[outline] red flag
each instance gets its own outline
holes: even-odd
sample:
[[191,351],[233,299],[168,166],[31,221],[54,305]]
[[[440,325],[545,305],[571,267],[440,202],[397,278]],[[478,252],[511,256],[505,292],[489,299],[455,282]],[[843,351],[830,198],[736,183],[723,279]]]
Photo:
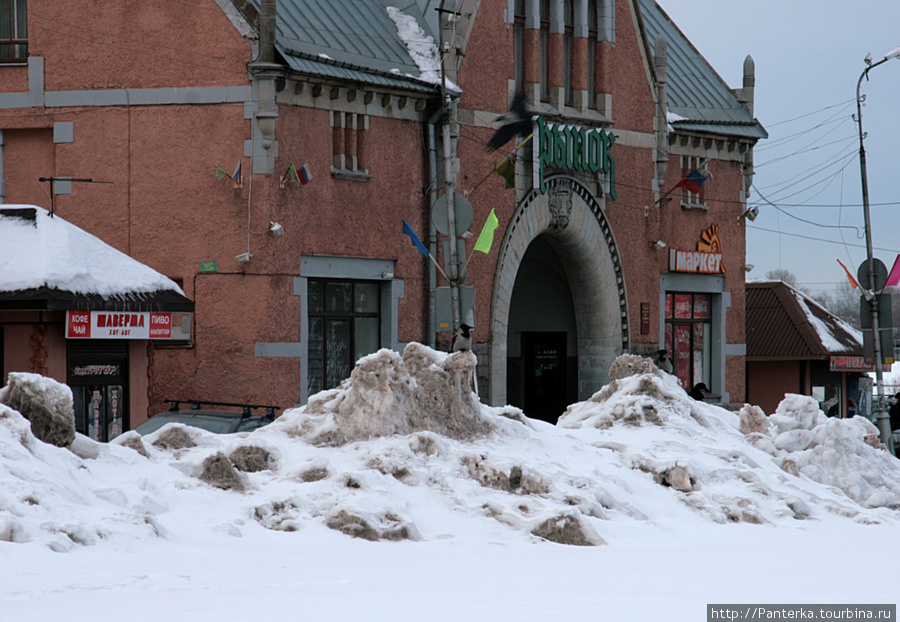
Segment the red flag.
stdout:
[[894,263],[886,281],[885,286],[897,286],[900,282],[900,256],[899,254]]
[[842,266],[846,273],[851,283],[852,288],[855,289],[859,287],[859,285],[856,280],[846,266],[838,259],[838,263]]

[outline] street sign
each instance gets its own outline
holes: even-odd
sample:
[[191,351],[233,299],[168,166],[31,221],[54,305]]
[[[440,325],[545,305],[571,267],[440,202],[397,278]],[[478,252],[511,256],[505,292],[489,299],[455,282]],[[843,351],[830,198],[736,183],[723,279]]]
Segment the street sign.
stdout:
[[[456,233],[451,237],[457,237],[466,231],[473,222],[473,209],[471,204],[467,198],[463,195],[458,193],[454,193],[454,212],[456,220]],[[438,232],[448,237],[447,204],[446,193],[437,198],[433,205],[431,214],[433,223]]]
[[[883,289],[887,280],[888,274],[885,264],[876,258],[873,258],[873,267],[875,275],[875,284],[874,286],[876,291]],[[866,289],[870,287],[868,261],[866,260],[861,263],[858,269],[857,274],[858,281],[861,286]]]

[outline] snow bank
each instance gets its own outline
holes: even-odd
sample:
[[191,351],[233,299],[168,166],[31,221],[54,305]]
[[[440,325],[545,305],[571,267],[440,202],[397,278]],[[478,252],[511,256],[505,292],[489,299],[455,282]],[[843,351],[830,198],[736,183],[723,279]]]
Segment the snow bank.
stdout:
[[865,418],[857,416],[850,419],[827,418],[821,411],[816,400],[807,396],[788,394],[766,423],[747,430],[750,443],[775,457],[783,470],[793,475],[805,477],[822,484],[840,489],[849,497],[864,507],[886,507],[900,510],[900,462],[886,451],[880,442],[878,429]]
[[[0,539],[18,543],[33,542],[61,551],[113,541],[242,537],[263,530],[313,535],[323,528],[366,540],[433,541],[459,537],[484,542],[517,540],[588,546],[634,539],[636,534],[694,532],[713,522],[786,525],[829,517],[865,524],[895,521],[889,498],[898,476],[898,461],[864,442],[869,429],[858,422],[823,422],[807,402],[792,398],[770,419],[749,407],[739,415],[690,399],[675,379],[637,357],[622,357],[611,371],[612,382],[586,401],[571,406],[556,426],[526,418],[514,407],[492,408],[480,404],[468,385],[475,361],[470,352],[448,355],[411,343],[402,356],[385,350],[364,358],[340,388],[315,395],[306,407],[289,410],[270,425],[250,433],[219,435],[173,423],[143,437],[131,431],[104,445],[78,435],[70,450],[38,442],[20,413],[0,405]],[[804,431],[813,434],[809,445],[802,449]]]

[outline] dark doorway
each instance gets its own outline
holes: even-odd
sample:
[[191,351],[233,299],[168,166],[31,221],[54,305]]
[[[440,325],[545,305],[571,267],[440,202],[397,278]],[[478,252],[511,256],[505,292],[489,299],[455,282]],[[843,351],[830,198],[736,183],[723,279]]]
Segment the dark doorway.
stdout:
[[510,304],[507,362],[507,399],[509,403],[522,409],[528,417],[555,423],[567,406],[577,400],[578,362],[577,330],[572,295],[565,270],[556,252],[547,239],[542,236],[532,241],[523,258],[517,274]]
[[567,407],[567,332],[523,332],[521,335],[522,343],[524,411],[531,417],[554,423]]
[[129,423],[126,395],[128,372],[128,342],[121,340],[69,340],[68,345],[68,383],[72,390],[77,431],[96,441],[105,442],[111,440],[126,430]]

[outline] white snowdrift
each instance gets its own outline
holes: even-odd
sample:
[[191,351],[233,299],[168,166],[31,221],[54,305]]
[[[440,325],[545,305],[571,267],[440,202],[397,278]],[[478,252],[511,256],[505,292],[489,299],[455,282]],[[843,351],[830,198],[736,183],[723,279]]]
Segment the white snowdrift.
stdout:
[[[0,541],[40,543],[58,551],[108,542],[163,538],[174,542],[204,531],[213,536],[241,536],[260,529],[312,533],[326,527],[368,540],[519,539],[589,545],[620,542],[648,530],[696,530],[713,523],[795,524],[798,519],[844,518],[857,523],[893,522],[896,514],[882,506],[891,505],[900,476],[900,462],[865,443],[859,422],[824,422],[809,413],[808,404],[792,397],[784,402],[765,432],[741,433],[741,416],[689,398],[672,377],[652,368],[613,381],[587,401],[572,405],[556,427],[523,417],[518,409],[484,407],[455,377],[468,373],[471,354],[446,355],[412,343],[402,357],[384,350],[364,359],[339,389],[316,396],[307,407],[287,411],[271,425],[251,433],[220,435],[172,424],[142,438],[132,432],[101,445],[79,435],[69,450],[37,442],[21,414],[0,405]],[[815,438],[807,448],[791,450],[778,438],[797,429],[808,429]],[[830,468],[852,468],[863,477],[867,488],[846,473],[822,477]],[[364,427],[355,415],[368,400],[368,414],[378,425]],[[439,423],[442,414],[459,418],[450,428]],[[792,460],[799,475],[784,468]]]

